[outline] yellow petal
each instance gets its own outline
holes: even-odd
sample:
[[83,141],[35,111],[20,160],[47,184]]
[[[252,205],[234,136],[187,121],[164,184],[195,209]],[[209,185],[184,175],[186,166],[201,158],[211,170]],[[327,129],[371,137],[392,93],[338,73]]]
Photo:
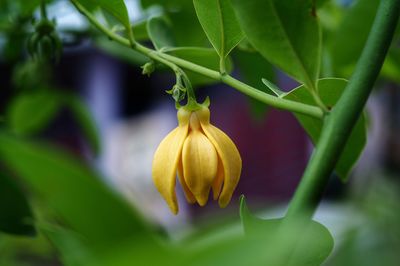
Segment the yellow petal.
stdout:
[[190,114],[180,110],[178,112],[179,126],[169,133],[162,141],[155,152],[152,167],[152,175],[155,186],[163,197],[174,214],[178,214],[178,205],[175,190],[177,168],[185,139],[188,133],[188,122]]
[[196,200],[194,196],[188,187],[185,180],[183,176],[183,166],[182,161],[181,159],[178,165],[178,177],[184,192],[186,198],[189,203],[192,204],[196,203]]
[[224,179],[224,170],[222,162],[220,158],[218,158],[218,162],[217,173],[216,177],[212,183],[213,197],[214,200],[217,200],[220,194]]
[[209,123],[209,112],[208,108],[204,108],[196,112],[196,113],[199,118],[201,126],[205,134],[215,147],[217,151],[218,155],[221,159],[223,165],[224,171],[224,183],[222,191],[219,198],[219,203],[220,207],[226,207],[230,201],[233,193],[239,181],[241,172],[242,165],[242,161],[238,150],[233,142],[225,133]]
[[183,154],[182,152],[184,178],[190,190],[195,197],[200,206],[204,206],[207,202],[211,185],[216,175],[217,171],[218,157],[215,149],[211,142],[207,138],[207,137],[198,130],[192,130],[189,134],[185,141],[183,148]]

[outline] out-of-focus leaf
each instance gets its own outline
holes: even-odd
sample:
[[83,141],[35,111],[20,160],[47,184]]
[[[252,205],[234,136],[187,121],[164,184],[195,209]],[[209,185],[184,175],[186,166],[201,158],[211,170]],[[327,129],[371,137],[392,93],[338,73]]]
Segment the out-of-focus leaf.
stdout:
[[61,95],[64,102],[67,106],[72,112],[76,121],[78,122],[83,133],[91,147],[93,151],[96,155],[100,154],[101,150],[101,142],[97,127],[93,117],[85,103],[78,97],[74,95],[70,94]]
[[24,90],[36,90],[45,84],[48,84],[49,78],[51,71],[46,63],[40,60],[27,60],[18,64],[14,69],[12,79],[13,84],[17,89]]
[[149,36],[147,30],[147,20],[141,20],[143,21],[138,21],[133,24],[132,26],[132,30],[136,41],[142,41],[149,40]]
[[397,83],[400,83],[400,49],[397,47],[392,47],[389,51],[387,56],[382,67],[381,73],[380,74],[385,78]]
[[[219,70],[219,57],[217,53],[216,53],[214,49],[197,47],[180,47],[178,48],[169,49],[165,52],[175,55],[175,56],[189,61],[194,63],[217,71]],[[218,82],[211,79],[195,73],[188,71],[187,72],[190,80],[193,86],[199,86],[203,85]],[[232,62],[228,56],[226,63],[226,68],[228,74],[233,70]]]
[[320,265],[331,252],[333,245],[333,240],[328,230],[323,226],[315,221],[301,222],[296,223],[295,221],[287,222],[282,219],[262,220],[255,217],[250,214],[242,201],[241,210],[242,223],[245,232],[242,235],[232,234],[223,238],[214,238],[214,241],[209,241],[207,245],[201,245],[193,249],[188,245],[182,248],[181,265],[234,265],[232,266],[253,265],[306,266]]
[[[237,50],[233,52],[232,56],[237,67],[244,82],[262,91],[269,93],[265,88],[262,82],[261,78],[264,77],[268,78],[270,80],[275,80],[275,72],[273,66],[264,58],[258,53],[251,53]],[[252,98],[248,97],[252,113],[258,118],[263,118],[265,115],[268,109],[267,105]]]
[[166,8],[173,9],[179,9],[184,8],[193,7],[191,1],[183,0],[167,0],[163,1],[155,0],[140,0],[140,1],[142,8],[146,8],[150,7],[154,5],[160,5]]
[[149,229],[127,203],[123,201],[104,184],[96,174],[77,160],[55,148],[51,148],[43,144],[36,144],[12,137],[4,133],[0,133],[0,158],[9,169],[13,170],[38,197],[46,202],[47,207],[53,209],[62,221],[74,231],[85,239],[92,249],[102,252],[109,250],[111,246],[116,246],[122,242],[135,239],[136,248],[132,245],[132,256],[137,255],[136,250],[141,250],[140,246],[149,246],[156,253],[159,247]]
[[61,260],[65,266],[81,266],[86,265],[94,260],[94,255],[90,250],[84,238],[79,235],[71,230],[59,226],[44,224],[39,224],[40,231],[50,240],[57,249]]
[[163,17],[153,17],[148,20],[147,26],[147,30],[151,40],[155,48],[158,50],[165,47],[173,47],[175,46],[175,42],[173,38],[173,33],[167,23]]
[[241,197],[240,213],[244,229],[247,234],[256,238],[266,238],[270,240],[267,247],[264,246],[267,259],[265,265],[284,265],[303,266],[321,265],[331,252],[334,245],[334,240],[327,228],[315,221],[289,220],[284,218],[263,220],[252,215],[246,204],[244,196]]
[[128,13],[125,4],[123,0],[75,0],[80,3],[84,6],[89,9],[93,9],[93,7],[99,7],[103,10],[109,13],[122,23],[125,27],[126,28],[130,28],[130,23]]
[[149,58],[138,52],[130,48],[121,45],[115,42],[113,42],[105,38],[98,38],[95,43],[97,47],[98,47],[109,54],[128,63],[132,64],[136,66],[140,66],[144,64],[149,61]]
[[253,53],[258,52],[255,49],[250,43],[246,37],[244,37],[238,45],[238,49],[244,51]]
[[319,70],[321,51],[321,36],[318,21],[310,6],[311,1],[297,0],[256,0],[250,1],[234,0],[232,3],[239,22],[250,43],[269,61],[280,68],[298,81],[305,84],[310,89],[314,87],[319,74]]
[[[367,129],[364,115],[362,115],[354,127],[352,132],[336,165],[335,169],[341,180],[346,181],[351,170],[363,151],[366,141]],[[346,86],[347,81],[343,79],[325,78],[327,79],[320,79],[318,82],[319,91],[321,99],[329,108],[333,108],[336,102],[337,102]],[[307,133],[314,144],[318,141],[322,127],[322,121],[318,119],[312,118],[304,115],[294,114]],[[304,86],[300,86],[286,94],[283,98],[312,105],[316,105],[312,97]]]
[[204,46],[208,44],[207,38],[198,20],[193,6],[193,2],[189,0],[170,0],[166,1],[148,0],[141,0],[141,5],[144,9],[154,5],[162,6],[163,12],[168,19],[171,24],[171,28],[173,32],[174,39],[176,42],[176,46]]
[[31,210],[27,200],[24,194],[21,190],[17,184],[13,179],[4,169],[0,168],[0,231],[2,231],[10,234],[23,235],[35,235],[35,229],[33,225],[33,218]]
[[346,78],[350,76],[360,55],[368,37],[380,0],[357,0],[347,11],[333,36],[331,36],[332,43],[330,45],[332,63],[335,71],[339,74]]
[[244,35],[236,19],[230,0],[194,0],[193,3],[199,20],[209,40],[221,58],[223,60],[239,42],[243,39]]
[[61,105],[58,96],[54,92],[47,90],[42,90],[33,92],[20,94],[11,104],[8,110],[8,116],[7,118],[11,129],[15,134],[27,135],[36,133],[44,128],[55,116]]

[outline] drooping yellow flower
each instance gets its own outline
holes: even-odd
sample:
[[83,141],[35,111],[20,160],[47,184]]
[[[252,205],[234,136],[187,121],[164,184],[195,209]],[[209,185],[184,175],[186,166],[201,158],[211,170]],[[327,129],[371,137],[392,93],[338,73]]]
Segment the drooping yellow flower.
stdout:
[[220,207],[226,207],[230,201],[233,193],[238,183],[240,176],[242,164],[240,155],[235,145],[229,137],[222,131],[210,124],[210,110],[206,107],[201,105],[200,109],[192,112],[183,107],[179,109],[177,114],[179,125],[164,138],[155,152],[152,169],[153,180],[158,190],[163,197],[174,214],[178,214],[178,206],[175,189],[177,174],[185,194],[186,198],[189,203],[197,203],[202,206],[206,204],[212,187],[214,200],[218,200]]

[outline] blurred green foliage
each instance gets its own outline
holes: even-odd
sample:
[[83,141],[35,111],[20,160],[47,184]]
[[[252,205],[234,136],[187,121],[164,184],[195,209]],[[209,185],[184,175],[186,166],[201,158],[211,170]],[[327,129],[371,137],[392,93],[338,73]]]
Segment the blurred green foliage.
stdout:
[[[203,238],[172,242],[162,236],[131,206],[102,181],[102,177],[85,160],[74,158],[62,150],[37,138],[63,108],[70,109],[95,155],[101,153],[101,145],[96,126],[86,105],[77,95],[67,93],[55,85],[51,78],[54,62],[45,58],[32,58],[28,56],[26,43],[35,31],[34,21],[39,19],[38,8],[40,1],[0,0],[0,62],[11,68],[13,97],[5,112],[1,114],[0,131],[0,266],[43,265],[111,265],[264,265],[269,262],[275,265],[320,265],[332,251],[333,240],[328,230],[318,222],[286,224],[282,219],[262,220],[253,216],[243,201],[241,207],[242,226],[248,234],[244,235],[240,226],[226,233],[223,229],[236,224],[226,224],[218,230],[200,230],[196,233]],[[284,24],[279,26],[279,17],[269,12],[269,18],[283,30],[289,30],[289,37],[278,34],[279,38],[259,21],[266,16],[262,1],[255,1],[261,7],[245,6],[247,1],[235,1],[234,8],[239,19],[221,11],[208,16],[206,7],[197,1],[197,16],[192,1],[182,0],[157,1],[153,0],[141,0],[141,18],[131,24],[136,39],[176,56],[215,70],[219,69],[220,57],[226,58],[227,73],[237,69],[245,82],[263,91],[268,91],[260,78],[276,82],[276,70],[270,62],[276,64],[298,80],[314,82],[321,77],[336,76],[348,78],[352,71],[367,37],[378,1],[359,0],[346,7],[329,0],[296,2],[295,6],[288,6],[292,1],[266,1],[277,6],[281,14],[289,13],[283,20]],[[367,222],[365,228],[349,228],[348,237],[338,244],[327,265],[395,265],[400,240],[398,207],[399,197],[398,184],[391,185],[383,182],[378,185],[371,184],[368,194],[352,198]],[[104,18],[113,29],[123,36],[128,35],[120,26],[131,27],[124,0],[102,1],[83,0],[78,1]],[[110,54],[138,66],[148,62],[147,57],[110,41],[97,32],[87,28],[71,31],[95,39],[94,44]],[[358,132],[351,140],[355,144],[342,155],[347,158],[339,173],[344,180],[361,152],[365,142],[365,123],[362,118],[356,128]],[[399,82],[400,53],[394,41],[381,74],[382,81]],[[330,105],[334,104],[344,86],[328,80],[320,89],[322,98]],[[282,97],[313,104],[309,94],[301,86]],[[320,125],[299,116],[299,120],[314,140],[318,138]],[[247,36],[215,22],[222,19],[234,24],[240,23]],[[193,84],[198,86],[215,82],[193,73],[188,73]],[[261,116],[265,114],[265,106],[252,101],[253,108]],[[288,44],[288,39],[295,44],[293,48],[297,55],[282,49],[282,44]],[[323,48],[319,44],[318,23],[322,26]],[[318,21],[309,18],[310,7],[318,15]],[[317,76],[320,58],[322,62],[321,76]],[[309,20],[299,19],[298,12]],[[232,59],[227,55],[232,50]],[[318,56],[322,48],[322,59]],[[336,90],[325,94],[328,89]],[[302,62],[308,67],[302,69]],[[63,32],[56,30],[62,36]]]

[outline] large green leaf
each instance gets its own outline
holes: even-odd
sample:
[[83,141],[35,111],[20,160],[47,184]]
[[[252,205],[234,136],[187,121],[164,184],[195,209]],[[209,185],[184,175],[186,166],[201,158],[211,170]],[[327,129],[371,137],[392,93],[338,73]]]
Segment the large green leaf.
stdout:
[[[51,148],[43,144],[36,144],[12,137],[0,132],[0,158],[8,168],[14,171],[35,194],[46,203],[46,207],[52,209],[57,216],[62,219],[63,223],[85,239],[92,249],[104,251],[110,249],[110,245],[116,245],[127,240],[136,239],[137,251],[141,245],[148,246],[157,252],[157,245],[148,228],[130,206],[110,190],[100,179],[96,174],[77,160],[55,148]],[[135,255],[135,248],[133,248],[131,253]]]
[[175,46],[175,42],[174,38],[173,33],[166,21],[165,18],[161,17],[153,17],[148,20],[147,26],[147,30],[150,38],[155,48],[158,50],[165,47],[173,47]]
[[38,227],[43,235],[46,236],[57,249],[60,259],[65,266],[79,266],[86,265],[94,260],[94,255],[86,243],[86,239],[82,238],[82,236],[71,230],[60,226],[39,222]]
[[[244,234],[222,232],[222,237],[215,236],[205,243],[193,248],[187,243],[181,248],[182,252],[182,263],[177,265],[230,265],[234,266],[251,265],[307,266],[320,265],[331,252],[333,245],[333,240],[328,230],[320,224],[314,221],[304,222],[297,221],[285,222],[281,219],[263,220],[257,218],[251,215],[242,201],[241,208],[242,225],[244,228]],[[233,232],[241,231],[240,228],[233,227],[228,232]]]
[[81,130],[83,134],[86,138],[89,144],[93,151],[96,155],[100,154],[101,150],[101,142],[98,129],[93,117],[85,103],[78,97],[72,94],[61,94],[62,98],[64,102],[71,111],[75,119],[79,125]]
[[[265,92],[269,93],[269,91],[265,89],[265,87],[262,82],[261,77],[265,77],[269,80],[275,81],[275,72],[273,66],[258,53],[251,53],[238,50],[235,50],[232,55],[234,60],[235,65],[238,69],[242,80],[246,83],[256,88]],[[256,118],[263,118],[267,112],[268,106],[261,102],[250,97],[248,97],[252,113],[254,114]]]
[[[215,50],[209,48],[195,47],[180,47],[178,48],[169,49],[165,52],[175,55],[175,56],[189,61],[202,66],[215,70],[219,70],[219,57]],[[193,86],[199,86],[216,82],[215,80],[205,77],[201,75],[190,71],[186,71]],[[226,61],[226,67],[227,73],[231,72],[233,68],[232,63],[229,56]]]
[[334,244],[333,238],[327,228],[321,224],[315,221],[291,220],[283,218],[263,220],[252,215],[245,202],[244,196],[241,197],[240,214],[245,232],[256,239],[266,238],[270,240],[265,247],[264,245],[266,262],[264,265],[282,265],[303,266],[321,265],[332,251]]
[[14,133],[24,135],[33,134],[43,129],[51,120],[55,116],[61,105],[58,96],[53,91],[45,90],[41,90],[33,92],[20,94],[11,104],[8,110],[8,114],[7,119],[10,127]]
[[[363,114],[355,125],[343,151],[335,168],[336,172],[343,181],[346,181],[352,168],[360,156],[366,143],[367,133],[366,122]],[[318,80],[318,86],[321,99],[328,108],[334,108],[334,106],[340,97],[347,84],[347,80],[341,79],[328,78]],[[312,142],[317,144],[322,128],[322,121],[308,116],[295,114],[296,117],[311,138]],[[312,97],[304,86],[300,86],[283,96],[283,98],[312,105],[315,105]]]
[[376,0],[357,0],[346,12],[343,19],[335,32],[331,38],[332,42],[330,44],[331,57],[334,70],[345,77],[349,77],[351,74],[366,42],[380,1]]
[[[327,44],[332,68],[335,74],[345,78],[349,78],[353,72],[358,59],[361,55],[362,50],[366,42],[374,20],[378,6],[380,1],[376,0],[358,0],[343,12],[343,18],[338,24],[328,40]],[[400,70],[399,49],[395,41],[386,58],[381,71],[381,76],[395,82],[400,82]],[[351,38],[351,42],[347,41]]]
[[74,0],[80,3],[89,9],[93,9],[95,7],[99,7],[113,16],[127,28],[130,28],[130,24],[129,17],[125,4],[123,0]]
[[12,234],[23,235],[30,235],[35,234],[35,229],[33,225],[33,218],[32,213],[27,200],[24,194],[19,187],[15,181],[4,169],[0,168],[0,231]]
[[125,62],[132,64],[136,66],[140,66],[148,62],[149,60],[150,59],[146,56],[128,47],[120,45],[121,44],[108,40],[110,39],[102,38],[96,38],[95,41],[96,46],[105,52]]
[[198,20],[191,0],[168,0],[164,1],[152,0],[140,0],[141,4],[143,8],[147,8],[151,6],[156,5],[163,7],[163,12],[168,19],[171,24],[171,28],[173,32],[174,39],[176,42],[176,46],[204,46],[208,44],[207,38]]
[[233,0],[233,6],[239,22],[250,43],[267,59],[273,64],[280,68],[298,81],[305,84],[308,88],[313,88],[319,75],[319,70],[321,51],[321,35],[318,21],[311,11],[311,1],[299,0],[251,0],[247,1],[237,0]]
[[193,3],[199,20],[209,40],[219,55],[223,60],[239,42],[243,39],[244,35],[240,28],[231,5],[230,0],[194,0]]

